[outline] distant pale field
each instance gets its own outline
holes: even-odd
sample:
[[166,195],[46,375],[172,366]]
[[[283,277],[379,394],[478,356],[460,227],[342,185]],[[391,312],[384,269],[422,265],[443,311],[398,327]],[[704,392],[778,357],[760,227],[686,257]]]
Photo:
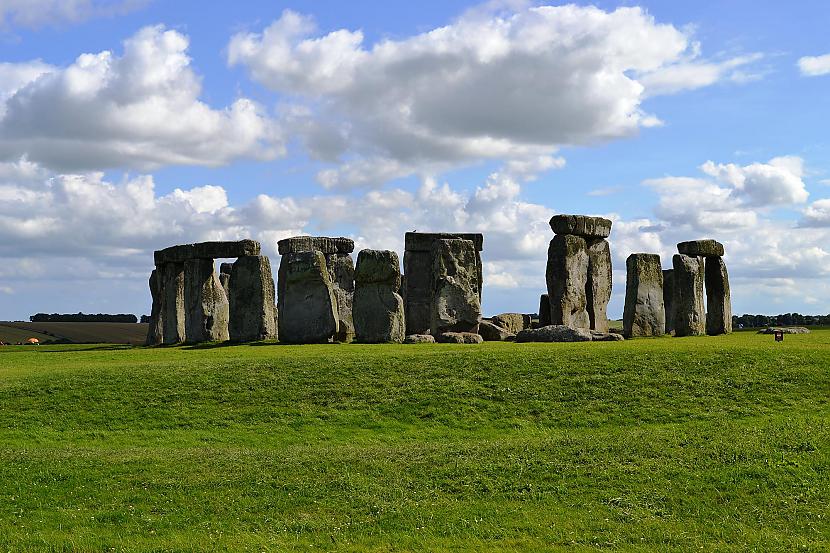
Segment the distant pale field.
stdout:
[[426,551],[694,551],[830,551],[830,330],[773,342],[773,337],[744,333],[721,337],[643,339],[621,343],[376,346],[365,345],[190,347],[146,349],[111,346],[0,347],[0,549],[12,551]]

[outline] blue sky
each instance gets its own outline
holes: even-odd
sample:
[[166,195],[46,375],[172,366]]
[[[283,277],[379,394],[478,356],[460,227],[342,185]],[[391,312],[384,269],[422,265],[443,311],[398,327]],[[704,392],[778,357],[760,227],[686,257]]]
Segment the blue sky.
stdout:
[[830,171],[826,123],[830,118],[830,49],[824,28],[830,12],[827,2],[617,2],[561,4],[514,2],[215,2],[0,0],[0,198],[0,319],[24,319],[34,312],[149,312],[148,278],[154,248],[206,239],[257,238],[277,265],[276,239],[298,233],[347,235],[363,247],[401,249],[405,230],[464,230],[485,232],[485,312],[535,311],[543,288],[549,216],[563,211],[612,217],[615,291],[609,313],[621,315],[625,257],[634,251],[659,252],[667,268],[677,241],[711,236],[726,243],[735,313],[830,313]]

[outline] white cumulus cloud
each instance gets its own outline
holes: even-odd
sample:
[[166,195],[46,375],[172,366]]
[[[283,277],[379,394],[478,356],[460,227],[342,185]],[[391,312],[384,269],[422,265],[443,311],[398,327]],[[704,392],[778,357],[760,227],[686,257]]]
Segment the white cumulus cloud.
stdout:
[[819,56],[806,56],[799,59],[797,64],[802,75],[807,76],[820,76],[830,74],[830,54],[827,54]]
[[144,28],[126,41],[121,57],[110,51],[80,55],[74,63],[64,68],[53,68],[37,63],[4,65],[0,72],[19,75],[11,85],[0,86],[0,158],[16,159],[22,156],[55,170],[72,172],[118,167],[147,169],[172,164],[217,166],[238,158],[272,159],[283,152],[279,129],[255,102],[242,97],[224,109],[214,109],[198,99],[202,89],[200,79],[191,68],[187,52],[188,38],[181,33],[155,26]]
[[428,175],[481,159],[498,159],[521,164],[540,159],[554,160],[553,154],[563,145],[583,145],[632,135],[642,128],[661,124],[657,117],[644,111],[641,104],[647,94],[670,92],[705,86],[730,77],[733,71],[758,58],[749,55],[716,63],[701,59],[698,45],[684,32],[671,25],[661,24],[641,8],[622,8],[612,11],[574,5],[525,7],[521,2],[494,10],[492,6],[466,12],[451,24],[402,39],[385,39],[368,46],[361,31],[342,29],[319,34],[312,19],[289,10],[262,31],[237,33],[228,45],[228,63],[246,67],[252,78],[280,94],[290,104],[292,127],[302,136],[313,157],[335,162],[318,176],[325,188],[376,187],[391,179],[413,174]]

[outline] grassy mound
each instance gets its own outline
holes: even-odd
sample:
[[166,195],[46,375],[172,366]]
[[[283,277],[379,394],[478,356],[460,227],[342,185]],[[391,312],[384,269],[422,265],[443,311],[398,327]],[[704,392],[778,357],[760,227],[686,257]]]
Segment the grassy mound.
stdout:
[[830,330],[775,341],[771,337],[742,332],[728,337],[642,340],[623,343],[381,346],[368,345],[193,347],[155,349],[77,346],[6,347],[0,353],[0,547],[10,550],[115,551],[294,550],[397,551],[522,551],[610,549],[667,551],[828,550],[830,536]]

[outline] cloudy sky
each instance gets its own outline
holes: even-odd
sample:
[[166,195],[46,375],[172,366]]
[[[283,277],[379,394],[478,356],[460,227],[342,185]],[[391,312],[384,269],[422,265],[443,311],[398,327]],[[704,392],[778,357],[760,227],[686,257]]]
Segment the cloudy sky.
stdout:
[[0,0],[0,319],[24,319],[34,312],[149,312],[148,280],[154,248],[209,239],[258,238],[277,266],[276,240],[298,234],[345,235],[364,247],[402,250],[405,231],[476,231],[485,233],[485,312],[535,311],[543,288],[550,217],[557,212],[602,215],[613,219],[614,293],[609,314],[621,317],[625,259],[631,252],[658,252],[668,268],[678,240],[712,237],[725,242],[736,313],[830,313],[830,44],[826,31],[830,4],[820,0],[791,3],[755,1],[540,3],[520,1],[306,1]]

